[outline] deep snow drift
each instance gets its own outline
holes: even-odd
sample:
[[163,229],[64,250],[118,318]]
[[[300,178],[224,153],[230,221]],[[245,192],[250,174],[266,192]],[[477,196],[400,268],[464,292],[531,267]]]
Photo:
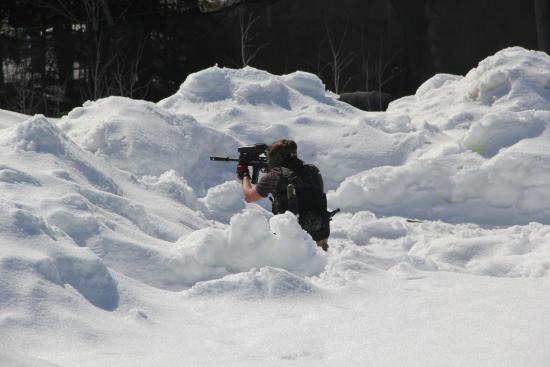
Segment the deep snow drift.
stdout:
[[[550,337],[549,289],[550,259],[550,129],[550,56],[512,47],[486,59],[464,77],[438,74],[420,86],[416,94],[393,102],[386,113],[365,113],[334,99],[316,76],[301,71],[280,77],[249,67],[237,70],[214,67],[189,76],[176,94],[156,104],[116,97],[89,102],[58,120],[0,112],[0,366],[81,366],[278,365],[296,361],[301,365],[388,365],[392,366],[549,365],[550,353],[543,343]],[[209,162],[208,155],[236,155],[239,144],[267,143],[280,138],[295,138],[301,158],[320,167],[329,190],[329,206],[343,209],[333,220],[330,252],[321,252],[290,213],[273,217],[267,210],[269,203],[245,205],[231,164]]]

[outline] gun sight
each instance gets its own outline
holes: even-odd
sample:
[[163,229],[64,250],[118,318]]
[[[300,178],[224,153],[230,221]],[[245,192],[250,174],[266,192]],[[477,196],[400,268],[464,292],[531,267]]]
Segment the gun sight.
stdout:
[[268,168],[267,159],[267,150],[268,146],[265,144],[255,144],[253,145],[240,147],[238,148],[239,158],[233,158],[226,156],[225,157],[219,156],[210,156],[210,161],[237,162],[241,162],[252,167],[252,172],[251,183],[256,184],[258,180],[260,171],[266,173]]

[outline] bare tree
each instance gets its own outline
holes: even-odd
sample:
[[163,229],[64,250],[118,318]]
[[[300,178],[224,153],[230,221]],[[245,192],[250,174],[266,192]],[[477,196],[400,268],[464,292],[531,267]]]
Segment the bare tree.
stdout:
[[376,76],[377,86],[380,93],[383,87],[392,80],[399,76],[403,70],[395,67],[394,62],[396,58],[401,52],[401,50],[396,51],[394,54],[387,58],[383,48],[383,43],[384,42],[380,41],[380,46],[378,54],[378,60],[374,64],[374,71]]
[[[146,45],[147,37],[143,37],[138,43],[134,54],[128,53],[119,56],[114,62],[114,66],[111,73],[114,86],[115,93],[122,96],[135,97],[138,93],[146,95],[150,85],[150,81],[140,86],[138,84],[140,77],[145,71],[141,66]],[[120,49],[129,49],[128,45],[126,41],[120,40]]]
[[84,98],[95,100],[102,97],[114,94],[131,95],[136,91],[137,78],[142,60],[145,42],[140,42],[134,58],[129,58],[128,53],[132,48],[122,35],[113,28],[114,22],[110,9],[106,0],[77,0],[79,13],[74,6],[70,7],[66,0],[33,0],[33,4],[54,11],[68,20],[77,31],[81,33],[85,41],[84,47],[81,51],[86,61],[87,69],[87,79],[85,84],[80,85],[80,92]]
[[351,79],[349,76],[344,82],[343,79],[343,74],[346,68],[350,66],[354,60],[354,52],[345,52],[344,45],[348,27],[348,23],[347,21],[342,34],[338,41],[333,35],[328,26],[325,20],[324,24],[330,52],[330,60],[329,64],[332,75],[332,79],[334,87],[334,92],[338,94],[345,88]]
[[[365,48],[364,37],[362,33],[361,38],[361,67],[364,80],[364,88],[366,92],[368,92],[374,89],[379,97],[377,108],[381,108],[383,101],[383,89],[389,82],[398,77],[403,73],[403,69],[400,69],[395,66],[395,60],[401,51],[399,50],[389,57],[385,53],[382,40],[379,41],[377,52],[376,50],[377,57],[373,59],[371,56],[372,52],[367,48]],[[369,106],[370,109],[375,106]]]
[[259,16],[255,16],[252,12],[245,16],[243,10],[239,14],[240,40],[241,62],[242,67],[249,65],[252,60],[256,58],[259,52],[269,44],[268,42],[258,45],[254,42],[258,39],[258,33],[253,33],[254,26],[260,18]]
[[36,112],[43,101],[44,95],[37,92],[33,85],[32,75],[29,71],[29,66],[25,63],[20,63],[18,64],[10,64],[9,72],[10,76],[7,84],[11,87],[11,92],[6,97],[6,103],[9,109],[25,114],[31,114]]
[[82,19],[75,11],[75,7],[69,2],[65,0],[27,0],[32,3],[32,4],[55,12],[76,24],[81,23],[82,20],[86,21],[86,25],[95,30],[99,30],[101,23],[105,21],[108,26],[113,26],[114,22],[110,9],[106,0],[77,0],[77,8],[83,11],[85,19]]
[[363,75],[365,83],[364,85],[364,89],[367,93],[369,91],[370,69],[370,54],[368,48],[365,48],[365,35],[364,28],[362,28],[361,33],[361,39],[360,43],[361,47],[360,49],[361,53],[361,71]]
[[316,69],[316,75],[321,79],[327,67],[331,66],[330,65],[329,63],[323,63],[323,59],[322,52],[325,41],[326,40],[321,40],[317,48],[317,55],[316,66],[315,71]]

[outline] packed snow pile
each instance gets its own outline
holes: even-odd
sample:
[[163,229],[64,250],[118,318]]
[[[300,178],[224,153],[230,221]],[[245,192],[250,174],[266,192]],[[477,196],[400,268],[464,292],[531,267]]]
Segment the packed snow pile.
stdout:
[[458,222],[471,222],[483,224],[516,224],[534,221],[550,224],[550,184],[548,148],[550,141],[550,58],[545,53],[528,51],[520,48],[506,49],[483,61],[463,78],[447,75],[437,75],[423,84],[414,95],[391,103],[387,115],[404,115],[410,121],[411,131],[421,130],[427,133],[425,145],[410,155],[404,164],[397,166],[381,166],[349,176],[330,196],[330,204],[350,210],[368,209],[380,215],[398,215]]
[[429,219],[486,224],[510,224],[534,221],[550,223],[550,201],[535,198],[549,196],[545,151],[539,148],[547,143],[550,99],[550,61],[546,54],[510,47],[486,59],[464,77],[440,74],[425,82],[414,95],[392,102],[387,113],[364,113],[324,95],[323,85],[312,75],[299,72],[284,76],[276,76],[251,68],[236,70],[214,67],[189,76],[175,95],[157,104],[178,116],[194,111],[193,116],[203,124],[226,133],[245,143],[270,142],[281,137],[294,137],[298,143],[300,156],[318,166],[324,174],[327,188],[333,190],[329,196],[331,206],[353,211],[369,210],[381,215],[398,215]]
[[[190,75],[174,95],[156,104],[114,96],[85,104],[58,120],[0,111],[0,360],[0,365],[31,366],[166,365],[258,365],[278,365],[293,360],[302,365],[361,365],[374,359],[388,366],[424,356],[419,365],[437,366],[452,359],[458,365],[503,365],[512,359],[519,365],[546,365],[550,354],[532,341],[550,338],[547,279],[550,274],[550,129],[550,56],[512,47],[484,60],[464,77],[440,74],[425,82],[414,95],[393,102],[387,112],[366,113],[336,100],[316,76],[301,71],[279,77],[250,67],[237,70],[214,67]],[[296,139],[300,158],[321,168],[331,208],[343,210],[333,218],[329,252],[320,250],[291,213],[272,216],[267,199],[255,204],[243,203],[241,184],[235,179],[234,164],[208,161],[210,155],[237,156],[237,146],[272,141],[283,138]],[[489,340],[489,345],[475,359],[470,351]],[[506,339],[512,327],[517,339]],[[530,316],[510,319],[510,313]],[[516,357],[514,350],[531,351]]]
[[233,153],[239,145],[236,140],[224,134],[199,124],[193,117],[185,114],[173,115],[152,103],[117,97],[111,97],[94,102],[88,102],[84,106],[73,110],[60,121],[60,127],[69,137],[84,149],[106,159],[109,163],[122,170],[130,172],[140,177],[146,175],[158,176],[168,171],[172,170],[181,177],[185,177],[189,185],[200,194],[215,184],[224,182],[229,176],[223,175],[223,171],[214,166],[206,170],[213,147],[222,152]]
[[268,221],[258,209],[245,211],[232,217],[229,228],[224,230],[212,228],[206,228],[192,233],[176,243],[175,254],[178,260],[176,266],[180,269],[181,277],[187,285],[191,286],[199,281],[218,278],[229,274],[245,272],[255,267],[270,266],[286,269],[302,276],[318,275],[324,268],[326,261],[309,236],[300,227],[295,216],[290,213],[273,217]]
[[[299,146],[299,155],[307,161],[316,164],[324,174],[326,188],[334,188],[347,177],[363,170],[386,165],[401,165],[409,154],[425,142],[424,131],[410,131],[407,120],[389,118],[389,123],[402,131],[395,133],[379,127],[385,125],[383,114],[374,114],[366,121],[364,112],[356,109],[326,94],[324,86],[316,76],[301,71],[283,76],[275,76],[264,71],[248,67],[236,70],[214,67],[189,76],[176,94],[157,104],[178,116],[193,112],[193,116],[205,125],[223,132],[246,144],[269,143],[284,137],[293,138]],[[216,147],[213,154],[228,155]]]

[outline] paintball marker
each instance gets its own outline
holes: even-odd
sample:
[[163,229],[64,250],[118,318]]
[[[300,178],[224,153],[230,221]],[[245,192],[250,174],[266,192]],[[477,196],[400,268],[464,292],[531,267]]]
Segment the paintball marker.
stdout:
[[251,181],[254,184],[256,184],[258,180],[260,172],[267,172],[267,160],[266,151],[268,147],[266,144],[254,144],[256,145],[244,146],[238,148],[239,158],[235,158],[216,156],[210,156],[210,161],[221,161],[230,162],[228,161],[243,162],[248,166],[252,166],[253,171]]

